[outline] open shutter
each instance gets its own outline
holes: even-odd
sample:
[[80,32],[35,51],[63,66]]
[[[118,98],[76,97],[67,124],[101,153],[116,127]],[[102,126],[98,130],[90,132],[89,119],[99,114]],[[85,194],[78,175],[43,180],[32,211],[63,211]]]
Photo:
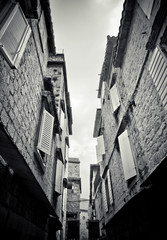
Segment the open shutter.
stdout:
[[129,140],[127,130],[125,130],[118,138],[120,148],[121,156],[123,167],[125,178],[125,180],[127,180],[135,176],[136,175],[136,171],[134,162],[133,157]]
[[51,151],[52,140],[53,130],[54,118],[50,113],[45,110],[44,111],[43,113],[41,125],[39,138],[38,145],[38,149],[49,155],[50,155]]
[[154,0],[138,0],[138,2],[143,11],[148,18],[149,20],[150,18],[150,17],[153,5]]
[[59,159],[57,159],[56,171],[55,186],[55,191],[59,194],[61,194],[62,184],[63,167],[63,164],[61,160]]
[[13,66],[17,67],[25,48],[27,42],[31,32],[31,30],[19,4],[16,4],[15,6],[9,15],[4,25],[3,26],[0,30],[0,41],[1,49],[9,62],[11,66]]
[[110,90],[110,97],[112,102],[113,110],[114,112],[120,105],[120,101],[119,100],[118,93],[116,85],[114,85]]
[[166,57],[163,53],[159,47],[156,47],[153,54],[148,68],[151,76],[153,80],[158,92],[164,106],[165,107],[167,108],[167,61]]
[[102,155],[105,154],[105,150],[104,141],[103,135],[101,135],[97,137],[97,144],[96,148],[97,160],[100,161],[102,160]]
[[102,192],[103,206],[106,213],[108,211],[108,207],[106,195],[105,184],[104,178],[102,181]]
[[103,104],[103,101],[105,93],[105,82],[103,80],[101,90],[101,104]]
[[113,202],[113,197],[112,190],[111,179],[110,172],[108,169],[107,173],[108,183],[109,197],[110,204],[114,203]]
[[46,47],[47,43],[47,37],[46,33],[47,33],[45,21],[44,14],[44,13],[43,11],[40,17],[40,19],[38,25],[40,34],[42,50],[44,51]]
[[64,130],[65,120],[65,115],[62,109],[61,110],[60,122],[60,126],[62,130]]

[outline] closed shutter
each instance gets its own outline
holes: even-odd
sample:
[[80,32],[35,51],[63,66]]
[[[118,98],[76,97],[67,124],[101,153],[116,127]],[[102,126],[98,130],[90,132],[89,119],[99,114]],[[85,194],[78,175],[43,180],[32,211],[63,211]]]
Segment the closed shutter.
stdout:
[[134,162],[133,157],[129,140],[127,130],[125,130],[118,138],[120,148],[121,156],[123,167],[125,178],[125,180],[127,180],[135,176],[136,175],[136,171]]
[[167,108],[167,60],[165,56],[159,47],[156,47],[153,54],[148,68],[151,76],[157,89],[159,95],[164,106],[165,107]]
[[61,194],[62,184],[63,167],[63,164],[61,160],[59,159],[57,159],[56,171],[55,184],[55,191],[59,194]]
[[120,105],[120,101],[119,100],[118,93],[116,85],[114,85],[110,90],[110,97],[112,102],[113,110],[114,112]]
[[113,197],[112,190],[111,179],[110,172],[108,169],[107,173],[108,183],[109,197],[109,201],[111,205],[113,202]]
[[18,3],[14,8],[11,12],[8,18],[3,26],[0,30],[0,44],[2,48],[3,53],[4,53],[11,65],[17,67],[22,55],[27,42],[31,31],[27,21]]
[[103,178],[102,183],[102,195],[103,203],[103,207],[106,213],[108,211],[108,207],[106,193],[105,186],[105,182]]
[[51,151],[52,141],[53,130],[54,118],[50,113],[45,110],[44,111],[43,113],[41,125],[39,138],[38,145],[38,149],[49,155],[50,155]]

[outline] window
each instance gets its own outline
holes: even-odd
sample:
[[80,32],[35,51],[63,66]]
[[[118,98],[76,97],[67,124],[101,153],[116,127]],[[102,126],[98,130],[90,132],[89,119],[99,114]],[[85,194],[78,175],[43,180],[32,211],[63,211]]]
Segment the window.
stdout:
[[153,80],[158,92],[162,102],[165,108],[167,109],[167,60],[165,56],[159,47],[157,46],[154,51],[148,68],[151,76]]
[[52,140],[53,130],[54,118],[49,112],[44,109],[42,117],[41,125],[40,128],[38,141],[37,148],[40,152],[41,150],[43,154],[40,155],[44,156],[42,155],[45,154],[50,155],[51,153]]
[[125,180],[127,180],[135,176],[136,176],[136,171],[133,157],[130,144],[128,134],[126,129],[122,134],[118,136],[119,145],[120,149],[121,156],[123,167],[124,172]]
[[17,4],[11,4],[8,8],[7,6],[4,10],[6,13],[5,17],[4,15],[4,20],[0,26],[0,48],[3,54],[10,65],[12,67],[13,67],[17,68],[21,59],[28,40],[31,32],[31,30],[18,2]]
[[110,98],[112,102],[113,110],[114,113],[118,108],[120,105],[119,96],[118,98],[118,93],[116,85],[113,85],[111,89],[110,90]]
[[102,160],[103,158],[104,153],[105,155],[105,151],[104,140],[103,135],[99,136],[97,138],[97,144],[96,148],[97,160],[98,162]]
[[150,18],[152,9],[154,0],[138,0],[138,2],[143,11],[147,17],[149,20]]

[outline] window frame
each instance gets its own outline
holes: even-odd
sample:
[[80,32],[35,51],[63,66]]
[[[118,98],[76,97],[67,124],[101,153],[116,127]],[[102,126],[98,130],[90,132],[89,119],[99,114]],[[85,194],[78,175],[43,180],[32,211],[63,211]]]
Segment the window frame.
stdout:
[[[14,4],[12,3],[10,4],[6,4],[8,5],[4,7],[3,11],[5,11],[4,18],[0,26],[0,49],[5,58],[10,66],[10,67],[15,68],[17,68],[18,67],[23,54],[27,43],[31,33],[31,29],[25,16],[19,4],[19,3]],[[26,25],[23,35],[20,39],[20,41],[18,45],[17,44],[17,49],[14,55],[13,59],[12,59],[5,46],[1,41],[1,40],[8,28],[10,23],[11,23],[14,18],[15,14],[17,14],[18,10],[20,12],[23,19]]]

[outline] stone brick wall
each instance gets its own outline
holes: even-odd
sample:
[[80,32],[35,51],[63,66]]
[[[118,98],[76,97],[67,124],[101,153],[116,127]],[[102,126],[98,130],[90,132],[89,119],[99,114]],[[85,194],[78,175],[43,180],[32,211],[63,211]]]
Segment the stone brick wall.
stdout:
[[[0,156],[0,203],[5,203],[3,206],[0,204],[0,216],[1,235],[1,239],[8,239],[12,238],[21,239],[32,239],[38,237],[44,240],[46,235],[46,233],[44,230],[47,223],[47,213],[43,207],[40,203],[34,200],[34,199],[24,186],[18,176],[14,174],[14,172],[6,165],[4,160]],[[19,225],[19,231],[17,230]],[[40,209],[43,208],[43,211]],[[25,201],[26,198],[26,203]]]
[[32,27],[32,32],[19,65],[18,69],[11,69],[2,55],[0,53],[0,121],[3,125],[7,133],[27,164],[45,192],[49,200],[51,200],[52,187],[53,181],[53,173],[52,175],[53,162],[49,156],[44,174],[41,171],[40,167],[36,158],[34,158],[34,152],[36,144],[37,128],[39,123],[42,98],[41,95],[44,88],[43,83],[43,78],[46,71],[46,63],[48,59],[48,53],[47,46],[44,52],[41,51],[40,43],[37,28],[37,20],[31,20],[30,23]]
[[68,165],[68,176],[71,177],[80,177],[80,164],[79,159],[75,158],[69,158]]
[[[114,193],[114,206],[111,206],[105,220],[109,221],[112,215],[121,209],[134,195],[140,191],[140,184],[145,180],[167,155],[167,128],[166,111],[163,106],[155,86],[148,72],[148,66],[152,52],[152,50],[147,57],[146,45],[151,31],[153,20],[149,21],[145,16],[138,4],[136,4],[134,10],[123,61],[121,68],[111,68],[111,77],[115,72],[117,76],[116,81],[121,104],[120,107],[116,113],[112,114],[112,104],[108,93],[109,91],[109,86],[106,82],[105,100],[102,106],[102,115],[104,131],[104,137],[106,154],[105,159],[111,172],[113,195]],[[130,185],[125,181],[123,171],[122,163],[117,138],[123,128],[128,130],[130,142],[135,163],[137,170],[137,178],[134,179]],[[126,114],[126,122],[124,127],[121,125],[123,118]],[[160,42],[160,38],[163,36],[161,31],[156,42]],[[154,9],[153,16],[154,16],[157,9]]]
[[88,238],[88,231],[87,227],[86,222],[88,219],[88,202],[83,200],[82,202],[81,200],[80,209],[80,240],[87,240]]

